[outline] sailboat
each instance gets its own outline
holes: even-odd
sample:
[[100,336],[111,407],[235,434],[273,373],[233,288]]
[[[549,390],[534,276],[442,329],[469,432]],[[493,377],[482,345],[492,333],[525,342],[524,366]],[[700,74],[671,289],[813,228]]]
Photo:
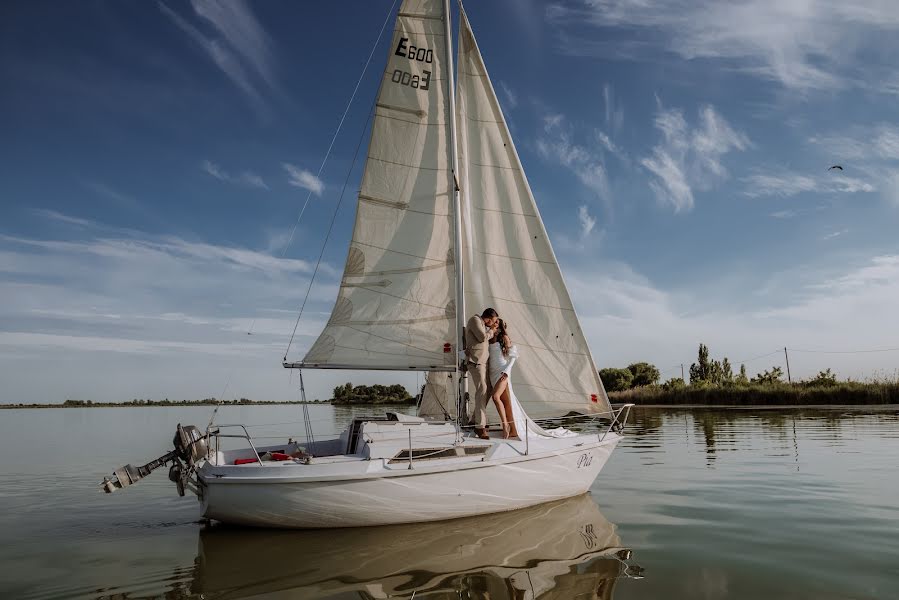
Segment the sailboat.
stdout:
[[588,494],[519,511],[442,522],[358,529],[297,531],[236,528],[216,524],[202,529],[191,591],[211,597],[254,598],[265,596],[301,597],[306,600],[336,598],[451,598],[470,597],[550,599],[591,598],[610,600],[619,579],[643,577],[643,568],[631,562],[632,549],[624,547],[615,529]]
[[[335,305],[325,328],[300,361],[283,360],[283,367],[297,370],[304,395],[303,372],[318,369],[425,371],[427,381],[417,416],[389,413],[377,418],[355,418],[337,438],[316,439],[307,418],[307,441],[258,446],[242,425],[211,425],[205,430],[178,426],[174,450],[143,467],[124,466],[101,484],[106,492],[128,486],[166,463],[181,495],[189,488],[199,497],[205,517],[227,523],[285,528],[331,528],[435,521],[518,509],[586,493],[620,441],[631,405],[611,407],[464,9],[459,4],[458,85],[454,80],[450,0],[404,0],[397,14],[391,46],[378,93],[351,241]],[[519,354],[511,392],[518,438],[504,440],[496,430],[482,440],[468,424],[471,400],[460,355],[467,316],[493,306],[510,326]],[[245,448],[223,450],[222,438],[245,438]]]

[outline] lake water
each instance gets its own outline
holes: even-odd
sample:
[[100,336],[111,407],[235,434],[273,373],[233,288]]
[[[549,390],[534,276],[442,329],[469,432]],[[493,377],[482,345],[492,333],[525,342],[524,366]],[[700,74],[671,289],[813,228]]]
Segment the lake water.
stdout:
[[[108,496],[98,490],[100,479],[124,463],[142,464],[167,451],[177,422],[206,426],[210,408],[154,408],[0,410],[0,598],[492,598],[537,598],[694,599],[740,598],[841,599],[899,598],[899,408],[769,409],[641,409],[634,414],[625,439],[595,483],[590,495],[525,511],[438,524],[324,532],[256,531],[199,524],[199,505],[193,496],[178,497],[163,468],[135,486]],[[302,437],[301,408],[296,406],[230,407],[220,409],[217,422],[295,423],[253,428],[258,435]],[[319,431],[341,428],[357,410],[310,406]]]

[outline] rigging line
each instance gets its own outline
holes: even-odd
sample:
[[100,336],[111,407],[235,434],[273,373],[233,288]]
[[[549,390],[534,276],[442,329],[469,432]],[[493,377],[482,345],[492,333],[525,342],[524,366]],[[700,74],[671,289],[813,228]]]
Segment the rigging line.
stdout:
[[872,349],[866,350],[833,351],[800,349],[789,348],[788,351],[807,353],[836,354],[856,354],[869,353],[888,352],[899,351],[899,348]]
[[[324,158],[318,170],[317,177],[320,177],[329,158],[334,145],[343,125],[375,52],[378,46],[398,0],[394,0],[388,11],[377,38],[373,45],[365,64],[330,142]],[[298,215],[294,223],[287,241],[281,253],[280,259],[283,260],[292,243],[299,224],[311,198],[312,190],[310,190]],[[212,426],[219,407],[224,399],[224,395],[230,385],[233,374],[233,369],[229,374],[221,399],[214,409],[210,420],[207,429]],[[252,335],[258,318],[254,317],[247,331],[247,335]],[[298,320],[294,328],[294,334],[295,332],[299,321]],[[318,271],[318,263],[315,270]],[[293,341],[293,333],[290,340]],[[290,344],[287,345],[289,350]]]
[[[372,48],[343,113],[328,147],[324,158],[319,168],[316,176],[320,178],[338,136],[341,130],[349,111],[381,39],[398,0],[394,0],[389,10],[376,40]],[[282,251],[280,259],[284,258],[293,241],[296,231],[313,193],[310,189],[303,205],[294,223],[287,241]],[[256,318],[254,318],[247,333],[250,334],[255,326]]]
[[311,277],[283,358],[285,362],[296,333],[299,323],[301,319],[317,274],[319,270],[327,244],[331,235],[336,218],[345,195],[349,180],[355,167],[361,146],[365,138],[365,134],[372,119],[375,113],[373,106],[369,114],[368,118],[359,138],[350,167],[348,171],[325,237],[321,249],[320,253]]

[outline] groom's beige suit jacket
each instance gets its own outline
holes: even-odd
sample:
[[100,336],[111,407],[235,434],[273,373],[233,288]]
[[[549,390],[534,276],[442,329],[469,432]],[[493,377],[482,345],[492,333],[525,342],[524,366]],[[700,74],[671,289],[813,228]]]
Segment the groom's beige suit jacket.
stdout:
[[474,315],[468,321],[465,331],[465,353],[469,362],[481,365],[486,365],[489,355],[488,343],[486,326],[480,316]]

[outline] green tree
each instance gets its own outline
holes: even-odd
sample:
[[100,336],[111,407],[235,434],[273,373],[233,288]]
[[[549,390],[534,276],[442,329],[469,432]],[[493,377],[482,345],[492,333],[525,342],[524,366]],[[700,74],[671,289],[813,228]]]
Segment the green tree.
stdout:
[[781,381],[784,374],[780,366],[775,366],[770,370],[766,370],[765,372],[757,374],[755,378],[752,379],[752,383],[764,385],[770,385],[782,382]]
[[814,386],[829,387],[837,385],[837,378],[836,374],[832,372],[830,368],[827,369],[818,373],[816,377],[805,382],[809,386]]
[[748,385],[749,381],[746,370],[745,364],[741,364],[740,368],[740,372],[738,376],[734,380],[735,383],[739,385]]
[[607,391],[623,391],[628,389],[632,386],[633,380],[633,375],[629,369],[609,368],[605,368],[598,371],[604,386]]
[[690,365],[690,381],[691,385],[699,383],[706,383],[711,381],[712,371],[712,366],[709,357],[708,347],[700,343],[698,351],[698,362]]
[[660,378],[660,371],[653,365],[646,362],[639,362],[629,365],[627,368],[633,376],[632,380],[631,387],[636,387],[657,384]]
[[734,376],[732,371],[732,367],[727,357],[725,357],[721,364],[721,379],[719,383],[726,384],[733,383],[734,379]]
[[682,378],[676,377],[668,380],[662,384],[662,389],[666,391],[671,391],[685,388],[686,384]]

